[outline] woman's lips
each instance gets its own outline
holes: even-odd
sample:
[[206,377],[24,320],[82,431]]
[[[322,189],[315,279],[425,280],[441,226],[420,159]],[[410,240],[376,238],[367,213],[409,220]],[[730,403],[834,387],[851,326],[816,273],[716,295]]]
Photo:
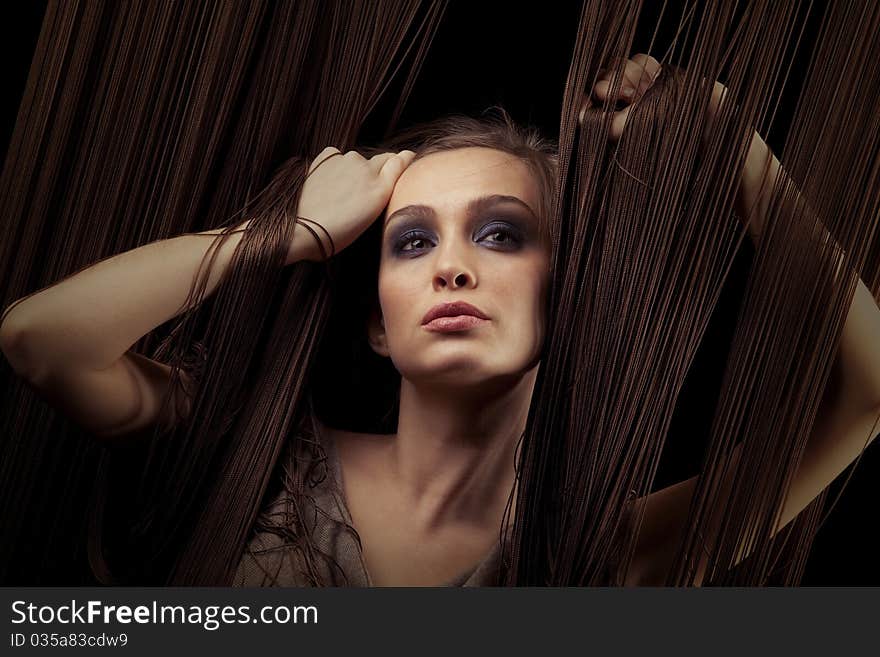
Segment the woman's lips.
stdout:
[[459,315],[455,316],[445,316],[439,317],[423,325],[426,330],[437,332],[450,332],[470,329],[489,321],[472,315]]

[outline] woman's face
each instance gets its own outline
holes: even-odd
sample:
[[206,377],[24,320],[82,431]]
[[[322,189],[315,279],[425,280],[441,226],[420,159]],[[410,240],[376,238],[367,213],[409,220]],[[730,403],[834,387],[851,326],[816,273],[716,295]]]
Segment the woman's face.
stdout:
[[[376,352],[390,357],[398,372],[409,381],[432,385],[469,386],[516,380],[537,365],[543,337],[545,295],[549,278],[550,252],[537,215],[540,190],[527,164],[507,153],[490,148],[470,147],[430,154],[413,162],[398,179],[383,217],[382,248],[378,281],[381,316],[373,315],[369,325],[370,343]],[[464,301],[481,310],[488,318],[465,330],[437,331],[423,326],[423,317],[435,304]]]

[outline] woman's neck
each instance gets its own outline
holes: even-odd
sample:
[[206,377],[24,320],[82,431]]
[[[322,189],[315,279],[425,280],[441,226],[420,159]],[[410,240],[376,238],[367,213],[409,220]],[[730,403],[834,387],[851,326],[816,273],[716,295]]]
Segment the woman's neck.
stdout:
[[494,529],[500,528],[502,516],[515,480],[514,457],[516,446],[525,428],[529,407],[538,369],[537,365],[524,376],[489,395],[485,394],[486,386],[482,386],[483,396],[479,397],[461,386],[452,390],[418,386],[404,379],[401,385],[398,430],[389,455],[391,472],[407,507],[413,510],[412,522],[427,534],[443,529],[464,527]]

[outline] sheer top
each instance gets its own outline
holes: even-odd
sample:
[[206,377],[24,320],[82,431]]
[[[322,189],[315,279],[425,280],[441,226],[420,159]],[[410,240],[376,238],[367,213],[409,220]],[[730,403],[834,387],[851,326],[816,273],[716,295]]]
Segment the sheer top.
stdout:
[[[324,581],[334,586],[374,587],[356,539],[343,523],[354,525],[345,498],[338,453],[332,437],[319,430],[313,420],[314,434],[326,452],[327,475],[308,492],[314,497],[315,512],[306,514],[314,530],[312,535],[316,547],[334,558],[339,568],[334,568],[323,559],[316,559]],[[270,496],[270,501],[262,510],[236,570],[233,585],[243,587],[276,586],[306,587],[312,585],[304,575],[305,570],[300,551],[293,548],[284,536],[290,536],[290,523],[286,520],[294,510],[289,500],[291,491],[282,483],[277,494]],[[475,568],[470,568],[443,586],[498,586],[500,581],[501,538]],[[293,467],[292,452],[289,448],[281,455],[282,466]]]

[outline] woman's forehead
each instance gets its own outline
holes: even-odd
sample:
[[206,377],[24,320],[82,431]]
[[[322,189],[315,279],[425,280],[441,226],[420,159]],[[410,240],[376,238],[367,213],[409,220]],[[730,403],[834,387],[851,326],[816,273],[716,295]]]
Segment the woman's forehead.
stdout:
[[472,147],[432,153],[414,161],[400,176],[393,190],[385,215],[392,213],[399,208],[413,204],[423,204],[451,210],[466,203],[473,198],[490,194],[500,194],[518,197],[532,208],[537,208],[538,198],[538,188],[536,180],[527,164],[515,156],[505,152],[483,147]]

